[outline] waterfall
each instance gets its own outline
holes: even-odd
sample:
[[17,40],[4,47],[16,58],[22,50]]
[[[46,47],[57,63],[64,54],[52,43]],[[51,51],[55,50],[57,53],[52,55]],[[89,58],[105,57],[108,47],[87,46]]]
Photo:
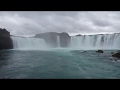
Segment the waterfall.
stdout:
[[[68,48],[67,46],[66,48],[75,49],[79,49],[83,50],[84,49],[88,50],[103,49],[120,49],[120,34],[118,33],[114,34],[105,34],[91,35],[87,35],[75,36],[71,36],[70,44]],[[13,40],[13,45],[14,49],[29,49],[27,50],[32,49],[47,49],[49,47],[50,49],[50,46],[45,43],[44,39],[38,38],[33,38],[23,37],[25,38],[21,37],[17,37],[11,36],[12,42]],[[58,35],[56,39],[57,41],[57,47],[60,48],[60,38]]]
[[86,49],[120,49],[120,34],[118,33],[116,34],[105,34],[101,35],[103,34],[95,35],[91,35],[77,36],[72,36],[71,39],[70,48]]
[[32,38],[24,37],[26,38],[20,37],[11,37],[12,41],[13,41],[13,45],[14,49],[29,49],[27,50],[34,49],[32,50],[37,49],[43,49],[47,47],[47,45],[46,45],[44,40],[39,38]]
[[58,34],[57,37],[57,47],[60,47],[60,38]]

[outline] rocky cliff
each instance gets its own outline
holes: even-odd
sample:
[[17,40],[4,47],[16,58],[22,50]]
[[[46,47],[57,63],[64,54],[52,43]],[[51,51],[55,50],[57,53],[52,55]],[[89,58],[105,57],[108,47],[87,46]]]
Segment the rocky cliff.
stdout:
[[60,38],[60,47],[67,47],[69,44],[70,40],[70,36],[66,33],[63,32],[63,33],[49,32],[45,33],[37,34],[36,33],[35,38],[43,38],[45,40],[46,44],[50,44],[48,45],[52,47],[57,47],[57,36],[61,37]]
[[57,45],[57,35],[59,35],[55,32],[49,32],[45,33],[37,34],[36,33],[35,38],[41,38],[45,40],[46,44],[47,44],[52,47],[56,47]]
[[68,47],[70,42],[70,38],[71,38],[67,33],[63,32],[64,33],[59,33],[60,39],[60,46],[63,47]]
[[10,33],[5,29],[0,28],[0,50],[8,49],[12,49],[13,48],[13,44],[11,38],[10,37]]

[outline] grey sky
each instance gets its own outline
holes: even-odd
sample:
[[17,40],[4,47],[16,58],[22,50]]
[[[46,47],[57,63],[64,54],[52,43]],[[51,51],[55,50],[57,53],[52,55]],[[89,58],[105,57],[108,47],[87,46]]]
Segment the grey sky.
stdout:
[[113,33],[119,33],[120,31],[120,12],[110,11],[78,11],[80,12],[74,11],[53,11],[54,12],[50,11],[46,12],[47,11],[21,11],[15,11],[11,12],[11,11],[6,12],[1,11],[0,14],[0,26],[1,28],[5,28],[13,35],[22,35],[26,36],[33,35],[40,33],[47,32],[66,32],[70,34],[70,35],[79,34],[88,34]]

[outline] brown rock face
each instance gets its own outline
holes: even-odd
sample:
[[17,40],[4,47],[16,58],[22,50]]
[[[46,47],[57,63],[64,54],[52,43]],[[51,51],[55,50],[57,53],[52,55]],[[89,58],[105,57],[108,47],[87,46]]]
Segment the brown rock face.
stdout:
[[12,49],[13,48],[13,44],[11,38],[10,37],[10,33],[5,29],[0,28],[0,50],[8,49]]

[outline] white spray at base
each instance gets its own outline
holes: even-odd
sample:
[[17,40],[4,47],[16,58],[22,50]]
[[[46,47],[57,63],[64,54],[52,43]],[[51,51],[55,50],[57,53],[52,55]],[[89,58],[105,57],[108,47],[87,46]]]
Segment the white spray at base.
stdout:
[[57,47],[60,47],[60,38],[58,34],[57,39]]
[[110,50],[115,49],[120,49],[120,34],[118,33],[116,34],[106,34],[92,35],[77,36],[75,36],[71,37],[71,39],[70,48],[77,49],[84,49],[88,50],[101,49],[112,49]]
[[[57,48],[54,48],[56,49],[58,48],[58,49],[62,49],[77,50],[90,50],[105,49],[113,50],[118,49],[116,50],[120,49],[120,34],[118,33],[114,34],[107,34],[93,35],[89,35],[75,36],[71,36],[71,39],[69,47],[64,48],[60,47],[60,38],[61,37],[57,36]],[[32,38],[24,37],[26,38],[19,37],[15,37],[11,36],[13,43],[13,45],[14,49],[25,50],[40,50],[55,49],[53,48],[49,48],[51,47],[48,45],[47,46],[45,42],[44,39],[36,38]]]
[[40,50],[38,49],[42,50],[40,49],[46,49],[47,47],[46,43],[45,43],[44,39],[37,38],[33,38],[23,37],[25,38],[21,37],[11,37],[13,42],[13,48],[16,49],[23,50],[21,49],[26,50]]

